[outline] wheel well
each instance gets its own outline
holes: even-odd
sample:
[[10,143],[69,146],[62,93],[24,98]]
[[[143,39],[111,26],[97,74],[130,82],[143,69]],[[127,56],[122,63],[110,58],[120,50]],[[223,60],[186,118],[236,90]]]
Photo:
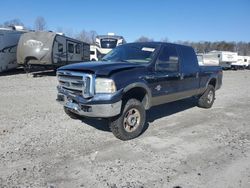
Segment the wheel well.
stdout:
[[32,56],[28,56],[27,58],[26,56],[24,63],[27,64],[28,64],[30,60],[37,60],[37,58]]
[[210,85],[214,86],[215,89],[216,87],[216,80],[217,79],[213,78],[209,81],[208,85]]
[[122,101],[125,102],[128,100],[133,98],[136,99],[142,103],[145,109],[149,109],[150,105],[149,104],[149,97],[147,92],[144,88],[138,87],[134,87],[136,88],[133,88],[127,91],[123,96]]

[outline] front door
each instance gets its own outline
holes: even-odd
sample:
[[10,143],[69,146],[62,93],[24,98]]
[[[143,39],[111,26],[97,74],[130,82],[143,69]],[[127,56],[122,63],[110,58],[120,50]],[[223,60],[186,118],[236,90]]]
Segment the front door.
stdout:
[[154,73],[153,73],[147,77],[147,80],[150,86],[150,87],[152,94],[152,104],[155,105],[161,104],[177,100],[180,98],[180,92],[179,94],[181,82],[182,81],[179,72],[179,56],[176,49],[175,45],[169,44],[167,44],[162,47],[158,59],[156,60],[155,69]]

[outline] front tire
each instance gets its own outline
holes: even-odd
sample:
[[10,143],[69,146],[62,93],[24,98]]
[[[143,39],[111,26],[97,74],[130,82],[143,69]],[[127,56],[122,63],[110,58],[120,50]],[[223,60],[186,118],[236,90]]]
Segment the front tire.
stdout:
[[198,100],[198,106],[202,108],[211,108],[214,102],[215,98],[215,90],[214,86],[210,85],[209,84],[206,90],[200,97]]
[[145,109],[141,102],[135,99],[129,99],[126,103],[123,109],[122,114],[117,117],[111,119],[110,122],[110,129],[116,138],[123,140],[128,140],[133,139],[139,136],[142,132],[144,128],[146,118],[146,114]]

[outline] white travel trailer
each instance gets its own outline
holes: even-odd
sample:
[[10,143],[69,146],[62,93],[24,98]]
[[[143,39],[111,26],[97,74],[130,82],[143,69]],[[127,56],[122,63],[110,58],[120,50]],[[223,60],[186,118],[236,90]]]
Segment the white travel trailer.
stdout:
[[96,45],[97,59],[99,60],[109,52],[116,47],[125,43],[126,43],[125,39],[121,36],[118,36],[113,33],[108,33],[108,35],[98,35],[96,38]]
[[65,36],[59,33],[51,32],[39,31],[34,32],[29,32],[22,35],[19,41],[17,51],[17,60],[18,64],[25,66],[30,65],[35,66],[33,65],[47,66],[55,68],[68,64],[78,62],[89,61],[90,57],[90,45],[81,41],[71,38]]
[[250,69],[250,56],[243,56],[244,58],[244,62],[247,69]]
[[6,71],[7,70],[14,69],[18,66],[17,63],[16,55],[17,45],[21,35],[26,32],[23,28],[22,26],[14,26],[11,28],[0,28],[0,72]]
[[219,60],[217,56],[217,54],[197,54],[198,62],[200,66],[218,66],[219,64]]
[[90,45],[90,61],[98,61],[97,54],[96,46],[94,45]]
[[249,65],[249,60],[247,56],[238,56],[238,58],[236,62],[232,63],[232,64],[231,68],[235,70],[242,69],[246,69]]
[[217,57],[219,61],[219,65],[224,69],[231,69],[231,67],[232,63],[233,63],[237,62],[238,58],[238,56],[237,52],[223,51],[212,51],[207,54],[210,54],[217,55]]

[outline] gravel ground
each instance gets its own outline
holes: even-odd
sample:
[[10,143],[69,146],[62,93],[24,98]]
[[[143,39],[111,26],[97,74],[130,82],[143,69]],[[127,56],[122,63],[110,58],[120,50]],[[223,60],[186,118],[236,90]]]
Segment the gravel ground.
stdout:
[[224,71],[223,86],[217,93],[216,100],[212,109],[202,109],[195,106],[195,102],[189,99],[164,105],[151,109],[148,113],[148,128],[139,138],[124,142],[116,139],[108,129],[105,121],[95,120],[72,120],[63,112],[63,108],[55,101],[57,80],[53,73],[24,74],[19,71],[11,72],[0,77],[0,187],[46,187],[53,188],[85,187],[136,188],[169,187],[194,188],[198,187],[217,188],[250,188],[250,71]]

